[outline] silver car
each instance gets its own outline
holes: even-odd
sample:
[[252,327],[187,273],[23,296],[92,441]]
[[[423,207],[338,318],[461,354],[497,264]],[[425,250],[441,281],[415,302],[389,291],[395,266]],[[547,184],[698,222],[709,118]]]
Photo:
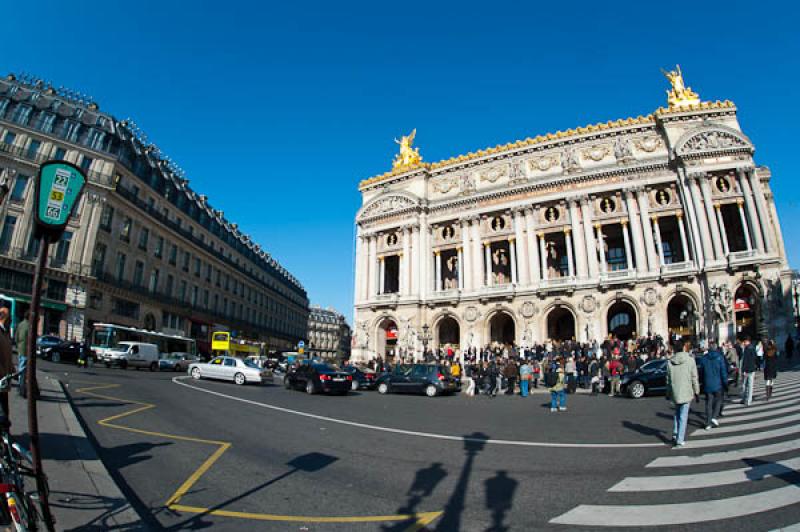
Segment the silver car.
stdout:
[[214,358],[207,363],[193,363],[189,365],[188,372],[191,377],[198,380],[202,378],[225,380],[232,381],[239,385],[243,385],[247,383],[265,383],[272,380],[272,376],[270,372],[259,367],[255,364],[249,361],[227,356],[220,356]]

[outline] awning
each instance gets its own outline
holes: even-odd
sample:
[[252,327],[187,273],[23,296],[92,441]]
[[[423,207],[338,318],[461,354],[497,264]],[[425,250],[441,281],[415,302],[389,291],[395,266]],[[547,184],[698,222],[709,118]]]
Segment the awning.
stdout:
[[[43,299],[40,302],[41,307],[46,308],[63,312],[67,310],[68,306],[64,303],[48,301]],[[27,296],[9,296],[19,301],[30,304],[31,298]]]

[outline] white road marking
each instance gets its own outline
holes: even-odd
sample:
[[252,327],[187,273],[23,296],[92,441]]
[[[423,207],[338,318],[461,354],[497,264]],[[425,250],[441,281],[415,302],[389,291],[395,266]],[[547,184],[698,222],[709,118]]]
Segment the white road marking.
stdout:
[[670,491],[713,487],[752,481],[757,481],[774,476],[795,472],[800,468],[800,457],[789,460],[736,469],[695,474],[662,476],[638,477],[629,477],[623,480],[607,491],[613,492]]
[[697,440],[689,440],[687,443],[687,450],[710,447],[730,445],[765,440],[800,433],[800,425],[749,434]]
[[704,429],[698,429],[692,432],[692,437],[705,437],[716,436],[720,434],[725,434],[769,427],[773,427],[793,422],[800,421],[800,413],[795,415],[773,418],[755,422],[732,425],[726,425],[707,431]]
[[750,407],[740,403],[738,398],[734,400],[738,402],[725,404],[725,412],[734,411],[745,409],[751,410],[755,408],[763,409],[776,405],[785,406],[785,404],[797,401],[800,397],[800,393],[797,394],[792,394],[785,398],[777,398],[777,394],[772,397],[775,398],[768,403],[762,399],[754,400]]
[[704,465],[734,461],[740,461],[749,458],[753,458],[792,451],[800,450],[800,440],[791,440],[788,441],[756,447],[702,454],[698,456],[667,456],[658,458],[646,465],[647,468],[674,467]]
[[602,527],[623,527],[671,525],[713,521],[750,515],[800,503],[800,486],[790,485],[754,494],[714,500],[706,500],[689,503],[649,505],[581,505],[553,519],[549,523],[579,526]]
[[606,448],[610,449],[629,448],[665,447],[663,443],[636,443],[632,444],[600,443],[571,443],[537,442],[517,440],[485,439],[406,430],[362,423],[324,416],[286,408],[251,400],[206,389],[188,384],[181,381],[191,377],[173,377],[172,382],[179,385],[201,392],[271,410],[328,422],[370,430],[420,437],[461,442],[470,442],[499,445],[552,448]]
[[726,412],[723,419],[732,422],[737,422],[743,420],[771,416],[794,411],[800,409],[800,398],[795,402],[785,403],[777,408],[775,403],[771,403],[766,405],[756,406],[752,406],[743,410],[738,410],[729,414]]

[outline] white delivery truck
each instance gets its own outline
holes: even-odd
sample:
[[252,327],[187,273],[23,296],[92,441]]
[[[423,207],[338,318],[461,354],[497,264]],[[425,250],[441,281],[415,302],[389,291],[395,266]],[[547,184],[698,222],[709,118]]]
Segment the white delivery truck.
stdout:
[[111,367],[117,365],[124,369],[128,367],[141,368],[147,368],[153,371],[159,370],[160,353],[156,344],[140,342],[129,342],[121,342],[116,346],[105,351],[103,357],[106,367]]

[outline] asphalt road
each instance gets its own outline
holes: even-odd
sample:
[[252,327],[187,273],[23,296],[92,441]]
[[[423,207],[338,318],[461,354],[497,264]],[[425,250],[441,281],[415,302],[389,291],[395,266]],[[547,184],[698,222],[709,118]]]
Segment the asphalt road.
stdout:
[[[71,365],[42,362],[41,367],[62,379],[102,459],[153,530],[357,530],[402,531],[423,528],[445,531],[512,530],[596,530],[602,526],[635,530],[655,523],[673,530],[768,530],[800,522],[800,478],[791,461],[800,453],[800,427],[792,417],[800,413],[800,403],[795,404],[794,373],[783,374],[785,386],[767,408],[730,409],[719,432],[691,437],[686,450],[672,451],[664,442],[671,433],[671,409],[662,396],[636,400],[585,395],[569,396],[567,413],[550,413],[546,396],[488,398],[403,396],[362,392],[344,397],[309,395],[277,386],[237,386],[232,383],[192,380],[178,374],[99,368],[81,371]],[[756,450],[732,455],[719,454],[779,445],[771,454]],[[690,432],[702,424],[693,411]],[[697,455],[703,463],[679,463]]]

